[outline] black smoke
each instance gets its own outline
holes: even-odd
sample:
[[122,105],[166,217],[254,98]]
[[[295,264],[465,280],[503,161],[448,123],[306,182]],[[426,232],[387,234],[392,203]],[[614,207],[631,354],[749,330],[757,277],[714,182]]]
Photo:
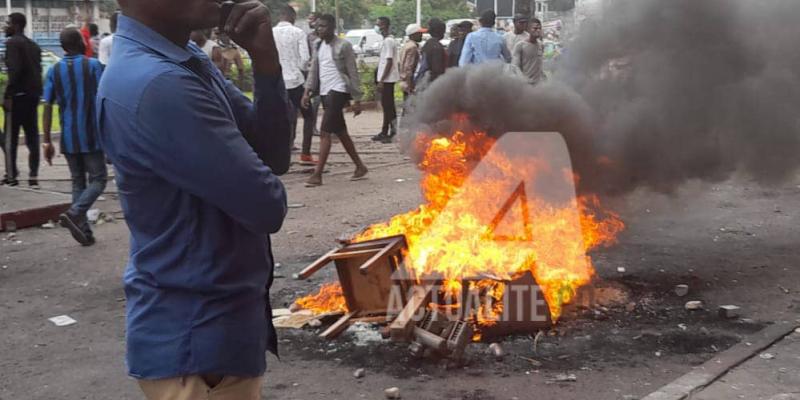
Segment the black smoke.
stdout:
[[549,82],[535,87],[527,86],[496,65],[450,70],[416,98],[410,121],[411,132],[424,131],[449,132],[454,114],[467,114],[472,128],[496,134],[512,131],[558,131],[564,135],[581,181],[579,189],[608,194],[623,193],[642,186],[667,193],[689,180],[721,181],[739,173],[765,184],[775,184],[796,176],[800,162],[800,54],[797,48],[800,41],[800,0],[606,0],[602,17],[585,22],[556,67],[556,74]]

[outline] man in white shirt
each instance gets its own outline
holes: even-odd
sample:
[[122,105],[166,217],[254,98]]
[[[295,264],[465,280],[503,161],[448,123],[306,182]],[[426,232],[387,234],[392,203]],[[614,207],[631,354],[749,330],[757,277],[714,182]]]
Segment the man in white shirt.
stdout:
[[117,27],[117,23],[118,13],[116,12],[111,15],[110,22],[110,28],[112,33],[100,40],[98,54],[98,59],[103,65],[107,65],[110,59],[111,55],[113,40]]
[[296,12],[293,7],[286,5],[280,12],[280,21],[273,29],[273,34],[278,52],[284,80],[289,97],[294,107],[294,115],[290,115],[292,140],[293,145],[296,136],[297,118],[297,110],[301,112],[304,118],[303,141],[301,156],[301,162],[310,164],[314,163],[310,153],[311,143],[313,136],[314,126],[309,123],[308,114],[311,110],[301,107],[301,101],[303,96],[305,79],[302,68],[310,61],[309,48],[305,32],[294,25],[296,18]]
[[350,180],[363,180],[368,170],[358,155],[354,143],[348,133],[343,111],[350,101],[354,102],[352,108],[355,117],[361,113],[360,101],[362,96],[360,85],[360,78],[352,45],[348,41],[338,38],[335,34],[336,20],[333,15],[323,14],[317,21],[316,30],[321,40],[315,42],[313,56],[302,102],[304,108],[311,108],[311,98],[317,95],[321,96],[324,111],[320,128],[320,146],[319,159],[313,174],[304,184],[308,187],[322,186],[322,175],[332,144],[331,136],[335,134],[357,167]]
[[377,21],[377,26],[384,39],[382,44],[377,72],[377,87],[381,94],[381,104],[383,111],[383,125],[380,133],[372,138],[373,141],[379,141],[385,143],[389,143],[396,134],[396,119],[397,117],[394,96],[394,89],[395,83],[399,81],[399,71],[396,63],[397,57],[397,44],[390,32],[391,25],[389,17],[379,17]]

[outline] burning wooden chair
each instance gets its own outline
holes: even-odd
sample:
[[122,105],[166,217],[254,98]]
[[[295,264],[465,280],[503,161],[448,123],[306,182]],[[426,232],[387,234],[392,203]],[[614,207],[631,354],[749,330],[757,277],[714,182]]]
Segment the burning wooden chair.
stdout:
[[[345,331],[349,325],[358,322],[389,322],[398,310],[391,310],[392,306],[400,308],[406,305],[410,277],[403,264],[403,253],[407,248],[405,237],[401,235],[363,242],[347,244],[343,247],[335,249],[322,256],[299,273],[299,279],[306,279],[333,261],[335,265],[347,308],[345,315],[323,332],[319,336],[330,340]],[[391,304],[399,299],[399,304]]]

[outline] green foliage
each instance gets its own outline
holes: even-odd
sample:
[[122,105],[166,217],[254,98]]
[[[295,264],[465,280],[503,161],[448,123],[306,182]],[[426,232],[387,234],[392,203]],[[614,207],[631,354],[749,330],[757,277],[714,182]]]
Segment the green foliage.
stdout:
[[375,79],[375,72],[377,68],[377,65],[369,65],[363,62],[360,62],[358,67],[361,83],[361,89],[363,93],[362,101],[372,101],[376,100]]
[[317,0],[317,11],[321,13],[328,13],[336,16],[336,4],[338,1],[339,9],[339,17],[343,22],[345,30],[352,29],[361,28],[369,14],[369,6],[372,0]]
[[[382,16],[386,16],[390,18],[392,22],[392,28],[393,34],[397,37],[403,37],[406,25],[416,22],[416,0],[395,0],[390,7],[384,3],[374,3],[369,9],[369,18],[371,22]],[[445,21],[449,19],[466,18],[471,16],[470,10],[467,7],[465,2],[461,0],[428,0],[422,2],[422,15],[423,19],[422,24],[426,26],[428,20],[435,17]]]

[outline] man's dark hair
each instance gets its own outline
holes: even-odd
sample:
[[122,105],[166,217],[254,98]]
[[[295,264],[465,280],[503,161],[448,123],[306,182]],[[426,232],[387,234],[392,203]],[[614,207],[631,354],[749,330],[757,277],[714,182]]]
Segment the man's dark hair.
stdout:
[[318,20],[324,21],[328,23],[330,25],[334,27],[336,27],[336,18],[331,14],[323,14],[318,17]]
[[537,24],[542,25],[541,21],[537,18],[533,17],[535,18],[531,18],[529,21],[530,24]]
[[428,21],[428,31],[431,36],[437,38],[441,38],[444,36],[446,29],[446,24],[441,20],[437,18],[433,18]]
[[458,24],[458,26],[459,28],[466,31],[471,31],[473,27],[473,23],[470,21],[463,21]]
[[27,19],[25,15],[21,13],[13,13],[8,16],[11,25],[23,29],[26,27],[27,23]]
[[482,27],[493,27],[495,24],[496,19],[496,15],[494,11],[492,10],[487,10],[483,12],[482,12],[479,19],[479,23],[480,23]]
[[62,47],[67,53],[82,54],[85,52],[85,47],[82,35],[76,28],[65,28],[60,34],[60,42]]
[[112,33],[116,33],[117,27],[119,12],[118,11],[113,13],[112,14],[110,18],[110,28]]
[[529,16],[526,14],[520,13],[514,14],[513,21],[517,22],[518,21],[526,21],[526,22],[530,20]]
[[389,26],[391,25],[391,22],[389,18],[384,16],[380,16],[382,17],[378,17],[378,21],[379,21]]
[[287,5],[281,8],[280,14],[280,18],[284,20],[288,20],[294,18],[296,18],[296,10],[291,6],[287,4]]
[[90,36],[95,36],[99,35],[99,28],[97,24],[91,23],[89,24],[88,25],[88,29],[90,33]]

